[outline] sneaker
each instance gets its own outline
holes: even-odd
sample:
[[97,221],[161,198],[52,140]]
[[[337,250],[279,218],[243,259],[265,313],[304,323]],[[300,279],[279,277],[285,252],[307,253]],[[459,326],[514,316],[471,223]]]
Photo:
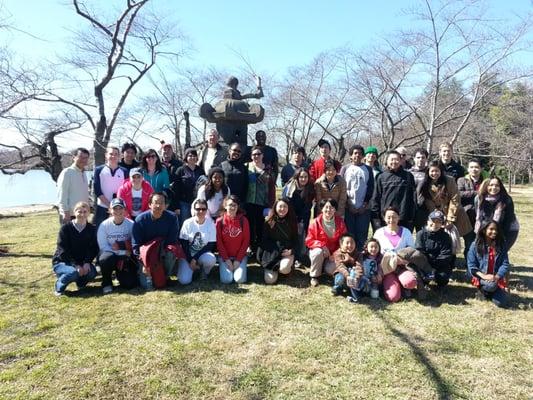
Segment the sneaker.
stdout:
[[311,278],[310,283],[312,287],[317,287],[319,284],[319,280],[316,278]]
[[338,285],[333,285],[331,289],[331,293],[335,296],[338,296],[342,294],[342,287]]
[[63,296],[64,294],[64,292],[59,292],[61,291],[54,290],[54,295],[58,297]]
[[108,286],[104,286],[102,290],[103,294],[106,295],[112,293],[113,290],[113,286],[109,285]]
[[348,296],[345,298],[351,303],[358,303],[359,301],[360,300],[356,297]]

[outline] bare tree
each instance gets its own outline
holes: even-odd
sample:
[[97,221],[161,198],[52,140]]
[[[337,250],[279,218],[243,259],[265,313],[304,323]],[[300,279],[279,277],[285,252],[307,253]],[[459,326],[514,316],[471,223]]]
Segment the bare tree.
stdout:
[[[512,69],[507,65],[513,55],[530,47],[525,37],[531,28],[531,17],[513,24],[488,19],[485,14],[480,1],[474,0],[467,1],[447,0],[436,2],[422,0],[420,6],[407,11],[415,20],[412,29],[399,32],[383,41],[382,45],[372,50],[379,57],[362,54],[358,60],[367,66],[359,70],[367,96],[379,112],[374,114],[377,126],[384,125],[386,129],[381,129],[385,145],[388,149],[404,140],[409,144],[417,143],[423,136],[428,152],[432,151],[435,141],[445,139],[453,144],[458,140],[471,118],[483,105],[483,100],[503,84],[532,75],[532,68]],[[405,133],[400,138],[396,137],[399,129]],[[373,77],[365,80],[364,76],[369,75]]]
[[337,50],[320,54],[308,65],[290,70],[286,79],[275,86],[268,105],[270,112],[266,123],[270,131],[283,137],[284,144],[288,147],[294,143],[311,149],[311,154],[315,153],[316,147],[310,145],[321,138],[326,138],[332,143],[338,158],[342,160],[346,153],[346,141],[348,137],[356,140],[358,133],[357,127],[360,122],[360,115],[354,115],[347,103],[351,89],[347,73],[346,59],[342,55],[342,51]]

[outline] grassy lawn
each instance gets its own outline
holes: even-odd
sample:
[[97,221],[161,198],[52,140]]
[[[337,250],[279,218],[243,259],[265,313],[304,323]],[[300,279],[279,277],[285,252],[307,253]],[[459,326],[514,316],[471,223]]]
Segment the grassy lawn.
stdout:
[[529,399],[533,397],[532,309],[533,255],[530,239],[533,235],[533,188],[518,187],[513,193],[521,225],[521,234],[512,252],[511,303],[509,310],[498,309],[491,303],[474,300],[474,289],[463,279],[464,271],[459,270],[444,295],[433,291],[425,304],[411,299],[392,305],[378,299],[355,305],[330,294],[328,285],[308,288],[308,277],[299,270],[270,288],[262,284],[262,271],[252,266],[249,284],[222,286],[215,275],[206,282],[146,293],[136,290],[102,296],[99,280],[80,294],[73,284],[69,296],[54,298],[51,262],[58,227],[56,214],[46,213],[0,219],[0,245],[9,251],[0,259],[0,399],[7,399],[227,399]]

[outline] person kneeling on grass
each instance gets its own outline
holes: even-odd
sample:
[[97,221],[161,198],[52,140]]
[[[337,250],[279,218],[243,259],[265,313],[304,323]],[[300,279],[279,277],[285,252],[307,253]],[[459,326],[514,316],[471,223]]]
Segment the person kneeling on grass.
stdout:
[[499,307],[504,307],[507,302],[507,297],[505,292],[506,284],[505,277],[508,272],[510,267],[507,250],[500,226],[496,222],[492,221],[483,226],[478,232],[476,239],[472,244],[468,252],[467,265],[469,274],[472,280],[472,284],[478,288],[479,292],[477,293],[476,298],[483,299],[489,299]]
[[97,234],[98,245],[100,249],[100,253],[98,259],[101,269],[103,294],[107,294],[111,293],[113,289],[112,278],[113,271],[116,271],[116,276],[122,288],[131,289],[138,285],[138,265],[132,257],[131,246],[131,235],[134,222],[129,219],[125,218],[126,210],[125,202],[121,198],[116,198],[111,201],[109,209],[111,216],[100,224]]
[[58,236],[57,243],[57,247],[52,262],[53,270],[57,277],[55,285],[55,295],[59,296],[63,295],[67,286],[72,282],[76,282],[78,289],[82,289],[89,282],[95,278],[97,274],[96,269],[92,262],[98,253],[98,249],[95,226],[87,222],[90,208],[86,202],[78,202],[74,207],[74,213],[75,219],[61,226]]
[[332,254],[339,248],[339,239],[347,230],[342,218],[335,214],[338,207],[336,200],[330,198],[326,199],[322,199],[319,205],[321,212],[310,224],[305,242],[306,245],[309,249],[311,286],[316,287],[319,283],[318,279],[324,270],[328,275],[332,275],[336,269]]
[[215,224],[208,214],[208,205],[206,200],[201,199],[197,199],[192,202],[193,216],[184,221],[180,233],[180,241],[186,257],[178,261],[178,280],[185,285],[192,282],[194,271],[200,270],[201,278],[205,280],[216,263],[216,258],[214,254],[216,243],[216,229]]
[[295,259],[295,250],[298,244],[298,232],[296,216],[288,199],[278,199],[270,210],[263,226],[263,233],[261,242],[259,245],[257,254],[260,264],[264,269],[264,279],[266,284],[275,284],[280,273],[286,275],[290,273]]
[[[334,279],[333,285],[331,290],[333,295],[342,295],[344,291],[348,288],[347,283],[350,277],[351,270],[355,268],[358,256],[355,240],[352,234],[348,233],[341,234],[339,241],[339,247],[333,254],[335,264]],[[360,264],[358,269],[361,271]]]
[[223,202],[225,211],[222,215],[216,222],[216,232],[217,248],[219,255],[219,269],[220,279],[222,283],[228,284],[234,281],[237,283],[245,283],[247,279],[247,258],[246,254],[250,241],[250,232],[248,220],[243,214],[239,207],[239,198],[235,195],[228,195]]
[[149,198],[149,210],[142,213],[136,217],[132,231],[132,246],[134,255],[139,258],[143,266],[139,277],[141,286],[146,289],[166,287],[170,276],[174,273],[176,260],[186,257],[177,241],[178,233],[178,220],[174,213],[166,211],[167,195],[162,192],[153,192]]
[[454,256],[452,250],[452,241],[450,236],[443,228],[445,221],[445,217],[443,212],[439,210],[434,210],[428,217],[427,225],[417,233],[415,248],[409,247],[399,250],[397,255],[406,263],[416,271],[420,281],[417,285],[419,292],[419,298],[423,298],[427,290],[426,283],[434,280],[439,288],[447,285],[452,272]]

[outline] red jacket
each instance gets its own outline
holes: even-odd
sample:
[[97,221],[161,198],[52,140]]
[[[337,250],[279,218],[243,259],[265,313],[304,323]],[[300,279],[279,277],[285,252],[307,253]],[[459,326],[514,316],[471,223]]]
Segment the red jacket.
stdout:
[[335,216],[335,224],[336,228],[333,237],[328,237],[323,227],[322,220],[322,213],[318,217],[313,220],[309,226],[307,236],[305,242],[306,246],[310,249],[327,247],[332,255],[339,247],[339,237],[347,231],[346,226],[342,218],[336,215]]
[[250,234],[249,223],[246,217],[241,214],[237,215],[234,219],[225,214],[223,214],[216,222],[217,249],[220,257],[224,260],[234,257],[239,263],[245,257],[250,240]]
[[[120,187],[117,192],[117,197],[125,201],[126,208],[126,217],[131,219],[132,203],[132,183],[128,180],[123,183]],[[142,195],[141,212],[148,210],[149,206],[149,197],[154,191],[151,185],[147,182],[143,180],[142,183]]]
[[[325,161],[327,160],[322,157],[319,158],[313,161],[309,169],[309,174],[313,182],[315,181],[324,174],[325,166]],[[341,165],[337,160],[334,160],[334,164],[337,171],[337,173],[339,173],[342,166]]]

